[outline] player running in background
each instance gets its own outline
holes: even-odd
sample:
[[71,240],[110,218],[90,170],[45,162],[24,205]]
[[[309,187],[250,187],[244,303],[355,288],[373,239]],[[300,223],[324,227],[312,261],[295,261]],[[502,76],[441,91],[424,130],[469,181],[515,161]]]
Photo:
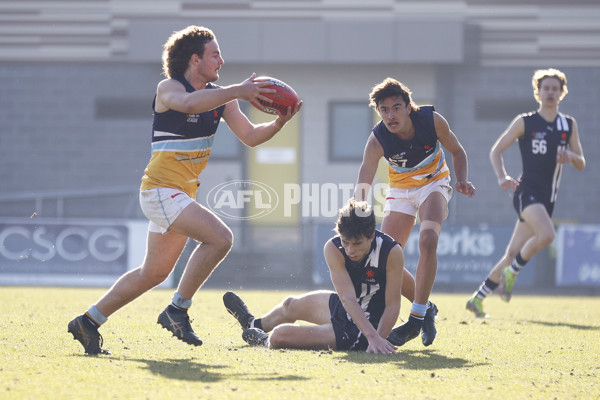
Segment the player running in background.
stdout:
[[[402,248],[391,237],[377,230],[375,216],[370,206],[365,202],[351,200],[340,210],[335,229],[338,235],[327,241],[324,247],[324,253],[335,291],[314,291],[298,296],[290,296],[262,317],[254,318],[242,300],[234,292],[227,292],[223,299],[226,308],[237,320],[243,328],[242,338],[250,345],[275,348],[353,350],[384,354],[395,354],[396,347],[386,340],[399,316],[404,260]],[[293,324],[298,320],[309,322],[315,325],[303,325]]]
[[97,329],[116,311],[165,280],[173,269],[190,237],[200,243],[190,256],[172,301],[158,317],[158,323],[182,341],[197,346],[203,343],[191,328],[188,313],[193,296],[228,253],[233,243],[233,233],[218,217],[195,200],[200,174],[207,164],[215,133],[222,117],[232,131],[246,146],[256,146],[272,138],[300,110],[301,101],[285,115],[280,115],[272,122],[255,125],[241,112],[237,99],[257,102],[261,100],[271,102],[265,95],[276,91],[264,88],[268,83],[253,82],[254,75],[239,84],[223,87],[213,84],[219,77],[219,71],[224,62],[216,37],[209,28],[191,26],[172,34],[164,46],[163,59],[163,72],[167,78],[158,84],[153,106],[154,115],[152,139],[152,156],[143,176],[140,191],[141,208],[149,221],[146,256],[141,266],[124,274],[87,312],[73,319],[68,325],[68,331],[81,343],[88,354],[107,354],[108,350],[102,349],[103,340]]
[[[437,274],[437,246],[443,223],[448,216],[448,202],[451,198],[450,173],[442,147],[446,148],[451,154],[457,181],[455,187],[457,191],[470,197],[475,195],[475,187],[468,180],[468,161],[465,151],[443,116],[434,111],[434,106],[416,106],[411,97],[411,91],[403,84],[392,78],[388,78],[374,87],[370,95],[370,104],[378,113],[383,121],[375,125],[367,141],[354,195],[359,200],[366,199],[377,170],[379,161],[383,156],[389,164],[389,188],[386,194],[385,213],[381,229],[402,245],[406,245],[418,213],[420,220],[419,248],[420,254],[416,273],[414,297],[408,321],[393,330],[389,340],[399,346],[416,337],[422,331],[422,342],[426,347],[435,340],[435,332],[427,329],[427,320],[435,317],[438,308],[428,300]],[[406,271],[404,289],[408,286],[406,282],[414,280]]]
[[[482,302],[488,294],[497,288],[502,299],[508,302],[510,300],[515,279],[522,267],[538,252],[552,243],[555,237],[555,232],[551,218],[558,190],[563,165],[570,162],[578,170],[583,170],[586,164],[575,119],[569,116],[559,113],[559,104],[568,92],[566,75],[557,69],[536,70],[532,79],[534,97],[540,105],[537,111],[517,116],[494,144],[490,153],[490,159],[502,190],[513,190],[513,204],[518,216],[513,233],[503,256],[493,268],[484,282],[467,302],[466,308],[474,313],[476,317],[485,318]],[[507,174],[502,155],[515,141],[518,141],[523,165],[523,172],[517,181]]]

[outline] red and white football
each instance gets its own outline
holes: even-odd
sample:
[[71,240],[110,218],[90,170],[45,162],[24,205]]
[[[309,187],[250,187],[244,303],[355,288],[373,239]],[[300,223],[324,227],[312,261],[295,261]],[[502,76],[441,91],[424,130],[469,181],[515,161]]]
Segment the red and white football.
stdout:
[[269,98],[274,101],[271,104],[265,101],[259,100],[259,103],[251,102],[251,104],[259,110],[269,114],[274,114],[274,115],[287,113],[288,107],[293,107],[299,102],[299,97],[293,88],[281,80],[266,76],[261,76],[254,79],[254,82],[270,82],[271,84],[263,87],[271,89],[276,89],[275,93],[264,94],[264,96]]

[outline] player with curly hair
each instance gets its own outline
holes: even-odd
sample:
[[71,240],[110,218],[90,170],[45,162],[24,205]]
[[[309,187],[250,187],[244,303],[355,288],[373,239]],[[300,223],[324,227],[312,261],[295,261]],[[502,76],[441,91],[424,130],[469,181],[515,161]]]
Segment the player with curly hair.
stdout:
[[220,48],[214,33],[206,27],[190,26],[172,34],[164,46],[163,58],[163,71],[166,78],[158,83],[153,105],[152,155],[143,176],[140,191],[141,209],[149,220],[146,256],[141,266],[126,273],[85,313],[72,320],[68,325],[68,331],[81,343],[88,354],[106,354],[98,328],[116,311],[165,280],[173,269],[189,238],[200,242],[189,258],[170,305],[158,316],[158,323],[179,339],[192,345],[199,346],[202,342],[192,329],[188,314],[194,295],[231,249],[234,235],[224,222],[208,209],[195,200],[200,176],[208,161],[219,122],[224,119],[232,131],[245,145],[253,147],[269,140],[300,110],[302,102],[270,122],[254,125],[240,110],[238,99],[271,102],[265,95],[276,91],[266,88],[269,82],[254,82],[254,73],[243,82],[224,87],[214,84],[219,78],[219,72],[224,62]]

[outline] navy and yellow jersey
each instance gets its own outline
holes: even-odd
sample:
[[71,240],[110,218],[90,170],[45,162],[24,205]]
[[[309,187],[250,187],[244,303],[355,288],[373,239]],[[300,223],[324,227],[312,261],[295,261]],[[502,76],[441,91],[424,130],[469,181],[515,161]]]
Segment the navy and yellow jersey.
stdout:
[[377,124],[372,131],[384,150],[384,156],[389,165],[388,172],[390,188],[411,188],[423,186],[433,181],[448,177],[450,173],[445,161],[445,156],[435,130],[433,115],[434,106],[421,106],[417,111],[413,110],[409,115],[415,130],[415,136],[410,140],[403,140],[396,135],[390,132],[382,121]]
[[[142,179],[141,190],[163,187],[179,189],[187,193],[190,197],[195,198],[199,181],[199,176],[207,164],[217,128],[224,111],[225,104],[215,109],[199,114],[189,114],[171,110],[160,113],[154,111],[154,117],[152,133],[152,155]],[[182,76],[174,78],[184,85],[188,93],[196,91]],[[219,86],[208,83],[205,90],[215,89]],[[153,102],[153,111],[155,105],[156,97]]]
[[[364,259],[360,261],[353,261],[348,258],[341,244],[341,239],[339,235],[332,239],[333,244],[336,246],[345,258],[345,266],[353,284],[357,300],[363,311],[373,326],[377,327],[385,308],[386,269],[389,252],[398,243],[385,233],[376,230],[374,239],[372,242],[370,251]],[[349,314],[346,318],[350,319]]]
[[524,121],[524,134],[518,141],[524,170],[519,178],[520,185],[534,192],[542,202],[554,203],[557,195],[563,165],[556,161],[557,152],[561,149],[566,149],[572,133],[573,121],[571,117],[559,113],[554,121],[548,122],[536,112],[521,114]]

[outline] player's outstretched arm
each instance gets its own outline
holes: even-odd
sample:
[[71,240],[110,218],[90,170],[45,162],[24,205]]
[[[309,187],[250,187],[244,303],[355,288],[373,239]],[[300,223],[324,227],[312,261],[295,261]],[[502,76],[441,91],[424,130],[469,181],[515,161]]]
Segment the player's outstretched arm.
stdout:
[[385,308],[379,323],[377,331],[382,338],[387,338],[392,330],[398,319],[401,305],[401,294],[404,265],[404,254],[402,249],[398,243],[390,251],[386,265],[386,280],[385,303]]
[[456,179],[455,189],[460,193],[472,198],[475,194],[475,187],[468,179],[468,162],[466,153],[463,147],[458,140],[455,134],[451,131],[448,123],[443,116],[436,112],[434,112],[434,122],[437,135],[441,145],[449,151],[452,156]]
[[166,79],[160,82],[157,87],[156,100],[156,112],[163,112],[169,109],[184,113],[201,113],[209,111],[238,98],[255,101],[259,99],[270,102],[271,100],[263,95],[274,92],[274,89],[264,88],[269,84],[266,82],[252,82],[256,74],[252,74],[249,78],[241,83],[214,89],[202,89],[191,92],[187,92],[183,84],[174,79]]
[[383,148],[373,133],[371,133],[365,146],[362,163],[359,170],[358,178],[354,193],[354,198],[358,201],[366,201],[368,194],[376,173],[379,161],[384,155]]
[[269,140],[283,128],[287,122],[299,112],[302,106],[303,102],[299,101],[293,109],[288,109],[286,114],[280,115],[274,120],[270,122],[259,124],[253,124],[241,110],[237,101],[231,101],[226,105],[223,117],[234,134],[246,145],[250,147],[254,147],[263,143]]

